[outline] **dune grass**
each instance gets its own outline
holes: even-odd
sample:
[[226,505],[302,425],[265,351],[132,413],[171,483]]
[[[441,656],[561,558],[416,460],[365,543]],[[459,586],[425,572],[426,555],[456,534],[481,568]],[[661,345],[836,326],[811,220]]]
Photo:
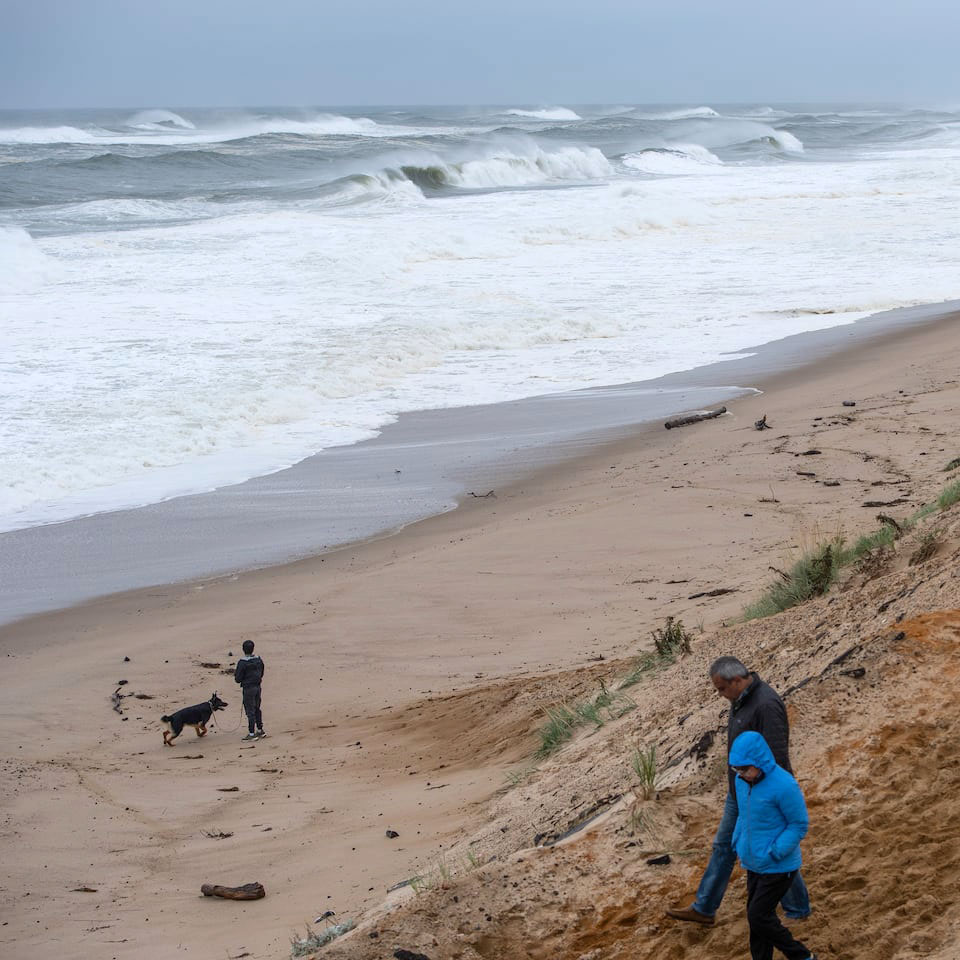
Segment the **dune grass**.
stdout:
[[618,689],[623,690],[640,682],[650,673],[670,666],[684,655],[691,652],[690,642],[692,638],[681,621],[668,616],[663,628],[656,629],[651,633],[655,647],[654,651],[646,651],[638,656],[631,671],[621,680]]
[[655,744],[645,748],[638,744],[633,749],[630,759],[630,765],[637,779],[640,793],[644,800],[650,800],[655,796],[659,774]]
[[743,614],[745,620],[763,618],[800,604],[813,597],[823,595],[833,583],[845,560],[842,538],[838,536],[829,541],[818,544],[800,557],[786,575],[770,584],[758,600],[746,607]]
[[960,480],[952,483],[943,490],[938,499],[937,504],[940,510],[945,510],[959,501],[960,501]]
[[540,730],[540,745],[535,754],[537,760],[547,757],[572,738],[573,734],[580,726],[591,723],[598,729],[611,720],[617,719],[637,706],[629,697],[617,692],[611,691],[601,679],[600,690],[594,697],[572,704],[556,703],[545,709],[546,720]]
[[[838,535],[829,541],[820,543],[804,553],[787,574],[769,585],[759,599],[745,608],[742,615],[744,620],[758,619],[773,615],[827,592],[844,566],[866,557],[879,548],[891,547],[898,538],[914,529],[919,521],[939,511],[944,511],[960,501],[960,479],[946,486],[934,503],[924,505],[899,524],[899,530],[889,522],[873,532],[863,535],[850,547],[846,547],[844,538]],[[930,551],[935,535],[930,535],[926,550]],[[923,556],[914,562],[923,562]],[[924,543],[918,553],[922,554]]]

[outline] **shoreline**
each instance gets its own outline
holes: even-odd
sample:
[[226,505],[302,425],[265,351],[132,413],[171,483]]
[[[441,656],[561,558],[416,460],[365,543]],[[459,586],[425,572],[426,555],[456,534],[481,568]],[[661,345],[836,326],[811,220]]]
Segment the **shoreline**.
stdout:
[[590,455],[591,450],[659,427],[659,421],[684,411],[725,402],[834,355],[951,315],[960,304],[955,301],[883,312],[856,322],[798,334],[740,351],[749,354],[647,381],[554,394],[497,404],[404,413],[374,438],[347,447],[331,448],[280,471],[206,493],[179,497],[153,504],[0,533],[0,573],[6,585],[0,607],[0,627],[132,591],[208,581],[284,566],[388,536],[463,505],[472,487],[487,489],[520,483],[530,474]]
[[[649,645],[649,631],[674,615],[696,633],[737,615],[779,565],[817,531],[857,533],[876,524],[867,500],[899,501],[898,516],[926,502],[948,482],[943,465],[954,456],[960,323],[956,314],[898,331],[758,382],[768,391],[732,402],[729,416],[669,433],[658,425],[604,445],[577,459],[539,469],[460,509],[410,525],[399,533],[286,565],[211,580],[129,592],[0,627],[0,651],[7,659],[0,714],[10,749],[2,763],[2,842],[11,874],[0,890],[5,921],[0,944],[25,957],[54,942],[64,959],[164,960],[178,951],[191,959],[246,952],[258,960],[286,956],[290,931],[329,908],[344,918],[378,907],[391,885],[428,872],[451,846],[477,829],[509,773],[529,766],[543,707],[594,691],[598,678]],[[263,711],[269,738],[251,745],[239,742],[237,693],[227,675],[244,639],[253,639],[267,664]],[[188,731],[174,750],[162,747],[158,716],[206,697],[213,687],[230,705],[204,741]],[[200,883],[263,881],[269,896],[253,905],[214,903],[198,895]],[[143,697],[123,700],[120,717],[110,707],[114,689]],[[522,696],[528,710],[515,719],[505,707]],[[758,433],[752,423],[766,412],[774,429]],[[533,834],[522,821],[516,842],[529,844]],[[732,592],[714,597],[696,596],[719,586]]]

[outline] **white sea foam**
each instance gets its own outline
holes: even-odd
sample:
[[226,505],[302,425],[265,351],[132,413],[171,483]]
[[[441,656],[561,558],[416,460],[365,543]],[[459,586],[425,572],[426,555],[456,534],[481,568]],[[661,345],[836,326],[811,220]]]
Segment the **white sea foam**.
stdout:
[[25,230],[18,228],[8,228],[0,227],[0,295],[27,294],[56,276],[58,272],[58,264],[43,253]]
[[[0,143],[19,144],[45,144],[68,143],[86,144],[99,142],[99,138],[93,130],[86,130],[71,126],[38,127],[32,126],[12,128],[0,128]],[[99,131],[105,136],[109,136],[108,131]]]
[[[437,146],[397,144],[381,154],[365,143],[328,193],[286,204],[249,190],[233,200],[116,198],[50,206],[45,215],[80,225],[72,232],[32,240],[24,230],[0,230],[0,410],[0,528],[151,501],[275,470],[321,448],[367,438],[400,411],[498,401],[557,390],[642,379],[715,360],[769,339],[850,321],[884,307],[960,297],[960,254],[942,212],[960,204],[960,145],[923,141],[825,162],[814,151],[800,163],[789,155],[790,134],[758,119],[686,116],[668,122],[669,143],[635,145],[616,168],[593,146],[560,142],[555,128],[539,142],[516,136]],[[581,184],[585,189],[521,189]]]
[[665,120],[672,120],[707,117],[717,117],[721,115],[712,108],[705,106],[698,106],[700,107],[685,108],[664,112],[645,114],[648,117]]
[[547,121],[574,121],[582,119],[575,111],[562,107],[555,107],[532,110],[516,108],[510,109],[506,111],[507,115]]
[[[41,144],[101,144],[105,145],[136,144],[167,146],[220,143],[271,134],[288,134],[312,137],[347,135],[370,137],[408,136],[428,131],[397,125],[384,125],[363,117],[355,118],[331,114],[318,114],[306,119],[283,117],[253,117],[237,118],[204,128],[195,128],[186,120],[179,124],[168,121],[146,121],[132,125],[122,132],[92,126],[85,129],[72,126],[40,127],[35,126],[0,129],[0,143]],[[167,111],[151,111],[162,116]],[[168,123],[177,130],[167,129]]]
[[594,148],[568,147],[548,152],[537,147],[528,155],[507,153],[445,166],[445,174],[452,185],[473,188],[528,185],[556,180],[573,180],[577,181],[603,178],[611,173],[610,163],[600,151]]
[[622,158],[622,163],[630,169],[657,175],[680,175],[701,174],[705,172],[705,167],[722,165],[722,161],[717,156],[698,144],[683,144],[675,143],[668,149],[650,149],[626,155]]
[[179,115],[168,110],[159,109],[142,110],[130,118],[127,122],[129,126],[150,129],[155,129],[167,126],[177,127],[183,129],[195,129],[195,124]]

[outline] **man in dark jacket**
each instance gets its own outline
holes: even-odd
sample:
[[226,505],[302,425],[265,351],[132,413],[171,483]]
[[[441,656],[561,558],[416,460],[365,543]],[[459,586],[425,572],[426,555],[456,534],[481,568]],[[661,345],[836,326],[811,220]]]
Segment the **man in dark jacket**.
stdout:
[[[735,739],[746,730],[760,733],[769,746],[777,764],[792,775],[789,757],[789,727],[785,704],[776,692],[734,657],[726,656],[717,659],[710,667],[710,678],[717,692],[731,703],[727,728],[727,755]],[[725,800],[723,815],[714,840],[711,858],[701,881],[693,904],[687,908],[671,908],[665,912],[675,919],[712,925],[725,893],[736,859],[732,838],[738,815],[734,772],[728,766],[728,792]],[[785,914],[792,919],[802,919],[810,914],[809,894],[798,870],[792,884],[781,901]]]
[[244,709],[248,722],[248,734],[241,739],[246,741],[259,739],[265,737],[261,709],[261,684],[265,669],[262,659],[254,653],[254,642],[246,639],[242,646],[244,656],[238,662],[235,672],[235,681],[241,685]]

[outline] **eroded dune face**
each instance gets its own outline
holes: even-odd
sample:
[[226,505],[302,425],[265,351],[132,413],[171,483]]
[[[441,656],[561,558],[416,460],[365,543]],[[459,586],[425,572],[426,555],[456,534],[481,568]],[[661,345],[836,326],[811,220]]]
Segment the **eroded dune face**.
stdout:
[[[954,890],[960,875],[960,764],[956,747],[960,733],[960,588],[960,516],[954,516],[934,560],[875,578],[767,621],[734,627],[699,642],[690,656],[629,690],[637,710],[578,740],[505,791],[495,806],[492,820],[447,853],[447,868],[421,884],[410,899],[368,919],[355,934],[329,947],[324,955],[341,959],[382,957],[385,946],[460,960],[501,957],[571,960],[737,957],[747,945],[744,875],[736,871],[716,927],[707,929],[676,923],[663,917],[663,906],[691,900],[716,826],[722,787],[722,706],[699,689],[710,650],[732,650],[787,694],[794,734],[794,764],[806,794],[813,826],[803,845],[806,875],[815,911],[811,919],[795,922],[797,933],[815,949],[844,960],[951,957],[958,915]],[[496,687],[476,691],[451,710],[473,718],[501,713],[484,745],[491,750],[504,723],[512,728],[522,714],[534,720],[536,680],[512,685],[509,696]],[[665,768],[656,800],[640,801],[625,760],[632,742],[656,743]],[[596,687],[595,677],[554,678],[572,696]],[[586,820],[587,826],[553,845],[532,847],[538,831],[550,840]],[[718,734],[704,757],[691,758],[690,751],[709,729]],[[472,746],[483,753],[482,723],[472,729]],[[915,548],[908,537],[898,548],[905,558]],[[669,865],[647,865],[668,852]]]

